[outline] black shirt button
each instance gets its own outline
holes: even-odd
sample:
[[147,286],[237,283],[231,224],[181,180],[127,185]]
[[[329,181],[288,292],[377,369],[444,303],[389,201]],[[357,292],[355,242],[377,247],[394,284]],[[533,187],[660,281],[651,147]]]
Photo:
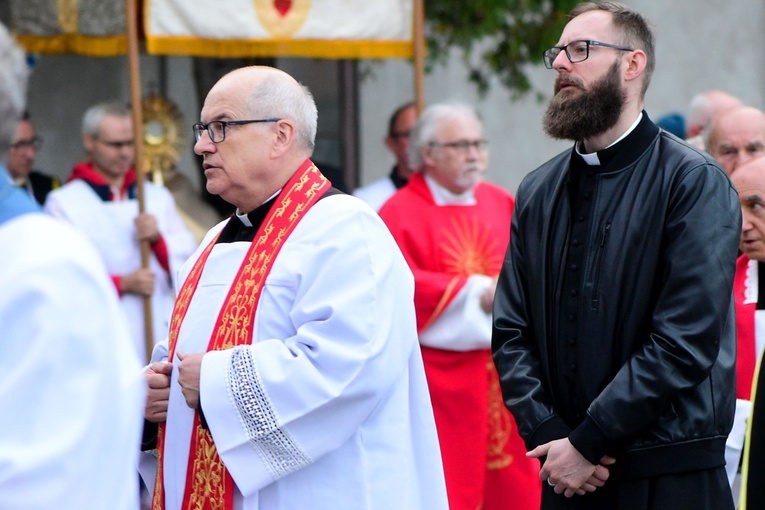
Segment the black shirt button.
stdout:
[[571,289],[570,291],[570,295],[573,296],[577,296],[578,294],[578,290],[576,289]]

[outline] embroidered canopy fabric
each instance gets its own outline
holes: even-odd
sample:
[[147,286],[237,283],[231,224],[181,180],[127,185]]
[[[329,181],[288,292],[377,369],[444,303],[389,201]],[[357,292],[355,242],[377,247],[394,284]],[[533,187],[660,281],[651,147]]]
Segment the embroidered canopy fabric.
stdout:
[[360,58],[411,57],[412,0],[378,0],[374,2],[350,2],[342,0],[229,0],[214,2],[203,0],[146,0],[146,26],[147,48],[150,53],[163,54],[189,54],[212,57],[278,56],[293,56],[331,58]]
[[55,54],[72,53],[93,56],[113,56],[127,53],[127,43],[124,0],[10,0],[11,28],[19,44],[29,53],[51,53]]
[[[350,2],[342,0],[166,0],[143,0],[143,30],[146,40],[146,51],[151,54],[186,55],[209,57],[245,57],[280,56],[330,58],[408,58],[412,56],[412,0],[378,0],[374,2]],[[112,56],[126,53],[125,0],[11,0],[12,25],[18,41],[28,52],[47,53],[75,53],[97,56]]]

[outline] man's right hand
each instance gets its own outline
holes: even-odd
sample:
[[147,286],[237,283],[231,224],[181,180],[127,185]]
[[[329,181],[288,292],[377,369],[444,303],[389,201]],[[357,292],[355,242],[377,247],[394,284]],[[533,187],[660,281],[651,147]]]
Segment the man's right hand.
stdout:
[[145,419],[153,423],[157,423],[166,421],[170,389],[170,377],[173,367],[172,363],[160,362],[154,362],[145,371],[145,375],[149,390],[145,411]]
[[142,268],[132,273],[122,276],[120,282],[122,293],[130,293],[145,296],[150,296],[153,294],[155,285],[155,275],[153,271],[147,268]]
[[553,487],[554,492],[569,498],[577,494],[582,495],[586,492],[591,492],[603,485],[608,478],[609,470],[603,463],[610,463],[611,459],[604,456],[601,460],[601,464],[595,465],[588,462],[576,449],[566,437],[562,439],[554,440],[539,446],[527,453],[527,456],[537,458],[547,456],[546,460],[542,466],[539,477]]

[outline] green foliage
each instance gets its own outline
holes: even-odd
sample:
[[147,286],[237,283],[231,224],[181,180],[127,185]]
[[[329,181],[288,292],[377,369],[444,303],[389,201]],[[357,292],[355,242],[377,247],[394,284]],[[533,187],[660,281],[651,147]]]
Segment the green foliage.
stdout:
[[543,51],[556,43],[567,21],[567,14],[580,0],[424,0],[426,26],[425,30],[427,48],[426,71],[447,61],[450,49],[455,48],[462,51],[462,59],[468,70],[470,79],[476,86],[479,93],[483,95],[489,90],[491,77],[495,75],[505,87],[509,89],[513,98],[518,98],[531,91],[531,85],[525,71],[527,64],[541,65]]

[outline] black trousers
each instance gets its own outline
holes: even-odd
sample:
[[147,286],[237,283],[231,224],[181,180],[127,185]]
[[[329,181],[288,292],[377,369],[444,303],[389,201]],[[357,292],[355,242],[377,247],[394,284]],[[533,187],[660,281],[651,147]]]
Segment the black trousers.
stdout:
[[724,467],[716,469],[627,481],[610,481],[594,492],[581,496],[575,495],[571,498],[555,494],[552,487],[543,482],[543,488],[541,510],[734,510],[734,503]]

